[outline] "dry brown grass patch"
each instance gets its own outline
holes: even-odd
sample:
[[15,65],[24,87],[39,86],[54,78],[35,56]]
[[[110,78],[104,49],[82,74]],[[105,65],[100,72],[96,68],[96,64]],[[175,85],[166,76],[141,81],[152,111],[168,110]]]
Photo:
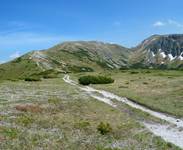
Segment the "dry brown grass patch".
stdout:
[[25,105],[18,105],[14,108],[16,108],[16,110],[24,112],[38,113],[41,113],[43,109],[39,106],[37,105],[27,104]]

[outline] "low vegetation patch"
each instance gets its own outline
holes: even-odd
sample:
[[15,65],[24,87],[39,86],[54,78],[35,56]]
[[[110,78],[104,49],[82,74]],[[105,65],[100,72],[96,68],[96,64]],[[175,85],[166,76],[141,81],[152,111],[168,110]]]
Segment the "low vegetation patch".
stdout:
[[76,127],[74,128],[81,129],[86,129],[90,126],[90,122],[86,121],[81,121],[77,122],[74,126]]
[[38,113],[42,112],[42,108],[40,106],[36,105],[18,105],[14,108],[16,108],[16,110],[24,112]]
[[27,115],[23,115],[19,116],[16,120],[16,123],[20,125],[22,125],[26,127],[27,127],[33,123],[34,121],[34,120],[31,116]]
[[40,81],[42,80],[38,77],[27,77],[23,80],[30,82]]
[[115,82],[113,81],[115,80],[110,77],[102,76],[93,76],[89,75],[87,76],[83,76],[79,78],[79,83],[83,85],[96,84],[107,84]]
[[57,98],[50,98],[52,99],[48,99],[48,103],[51,104],[57,105],[58,104],[62,101],[61,100]]
[[109,123],[105,123],[101,122],[97,127],[97,130],[103,135],[107,134],[113,131],[112,130],[112,129]]
[[72,72],[76,73],[81,72],[94,72],[94,70],[92,68],[84,66],[78,66],[72,65],[74,66],[68,66],[68,69]]
[[57,75],[61,73],[60,72],[56,70],[52,69],[51,69],[49,70],[48,70],[41,72],[38,74],[36,75],[38,76],[46,79],[51,78],[56,78],[59,76]]
[[149,83],[147,82],[143,82],[144,85],[147,85]]
[[31,74],[31,76],[29,77],[34,78],[41,78],[39,79],[43,78],[46,79],[53,78],[57,78],[58,76],[61,72],[53,69],[51,69],[37,73]]
[[138,74],[140,72],[136,71],[131,71],[130,74]]
[[[4,137],[8,137],[12,139],[16,138],[18,133],[17,129],[13,128],[1,127],[0,128],[0,134],[4,136]],[[6,138],[1,138],[3,140]]]

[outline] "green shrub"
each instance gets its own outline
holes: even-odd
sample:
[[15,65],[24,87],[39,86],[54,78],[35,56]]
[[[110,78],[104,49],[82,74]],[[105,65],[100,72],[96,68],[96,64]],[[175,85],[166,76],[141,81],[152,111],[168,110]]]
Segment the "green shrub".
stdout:
[[49,74],[47,75],[43,75],[43,77],[44,79],[57,78],[57,75],[53,74]]
[[31,82],[36,81],[40,81],[42,80],[38,77],[27,77],[23,80]]
[[107,84],[115,82],[114,81],[111,77],[101,76],[93,76],[89,75],[87,76],[83,76],[79,78],[79,83],[83,85],[96,84]]
[[22,58],[20,57],[16,59],[12,62],[14,63],[18,63],[22,61]]
[[167,145],[170,149],[171,148],[173,147],[172,143],[168,142]]
[[147,70],[149,71],[145,71],[145,73],[151,73],[151,71]]
[[129,67],[127,66],[121,66],[120,69],[120,70],[124,71],[122,70],[129,70]]
[[91,72],[95,71],[91,68],[90,67],[78,66],[72,65],[74,66],[69,66],[68,69],[72,72],[76,73],[81,72]]
[[136,71],[131,71],[130,74],[138,74],[140,72]]
[[97,130],[103,135],[107,134],[108,133],[112,132],[112,129],[109,123],[105,123],[101,122],[97,127]]
[[147,82],[143,82],[144,85],[147,85],[149,83]]
[[32,74],[31,77],[43,78],[46,79],[53,78],[57,78],[60,73],[59,71],[53,69],[49,69],[51,70],[48,70],[37,73]]
[[128,85],[129,83],[129,81],[127,81],[124,83]]

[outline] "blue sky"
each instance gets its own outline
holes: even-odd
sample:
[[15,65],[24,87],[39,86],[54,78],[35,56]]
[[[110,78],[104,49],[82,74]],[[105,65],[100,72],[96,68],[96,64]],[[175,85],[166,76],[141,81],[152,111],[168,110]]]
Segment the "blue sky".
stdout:
[[134,46],[152,34],[160,34],[183,33],[183,8],[182,10],[183,0],[26,0],[1,0],[0,9],[0,63],[12,59],[32,50],[43,49],[53,46],[53,45],[64,41],[73,40],[96,40],[117,43],[129,47]]

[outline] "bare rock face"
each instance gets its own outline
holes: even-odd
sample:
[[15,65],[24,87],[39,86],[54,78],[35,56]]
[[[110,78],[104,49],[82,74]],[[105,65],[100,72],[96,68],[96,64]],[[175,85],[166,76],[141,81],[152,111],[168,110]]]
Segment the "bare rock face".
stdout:
[[130,57],[129,63],[130,62],[132,66],[138,66],[149,67],[162,68],[160,67],[167,68],[175,68],[173,69],[181,68],[183,63],[183,35],[181,34],[175,34],[171,35],[154,35],[147,39],[142,42],[141,44],[134,48],[134,52]]

